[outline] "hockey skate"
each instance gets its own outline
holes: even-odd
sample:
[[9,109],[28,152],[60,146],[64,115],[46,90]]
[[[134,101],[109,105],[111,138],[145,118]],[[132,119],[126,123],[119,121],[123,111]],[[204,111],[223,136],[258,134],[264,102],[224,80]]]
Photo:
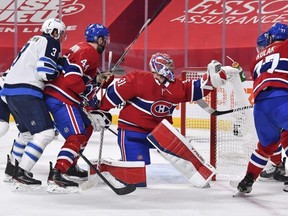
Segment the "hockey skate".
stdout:
[[284,184],[284,186],[283,191],[288,192],[288,182],[287,180]]
[[65,176],[57,169],[53,169],[52,166],[52,162],[50,162],[50,170],[48,179],[47,183],[48,185],[47,192],[54,193],[74,193],[79,192],[79,188],[78,183],[71,181],[65,178]]
[[[3,181],[8,183],[12,183],[13,182],[12,179],[15,169],[15,167],[12,163],[10,158],[8,154],[7,156],[7,164],[5,170],[5,177]],[[26,173],[32,178],[33,177],[33,173],[29,172]]]
[[252,190],[252,186],[255,180],[254,181],[253,177],[251,173],[250,173],[246,174],[246,175],[243,180],[241,180],[237,187],[237,189],[240,193],[245,194],[250,193]]
[[274,180],[282,182],[288,181],[288,176],[285,176],[286,173],[285,166],[286,157],[284,157],[282,162],[278,165],[277,166],[273,165],[270,162],[267,166],[267,168],[265,168],[265,170],[260,173],[259,180],[264,181],[270,180]]
[[76,164],[77,165],[71,165],[69,169],[67,170],[66,174],[68,178],[77,179],[83,180],[87,180],[88,178],[88,171],[84,170],[81,168]]
[[29,173],[20,167],[19,168],[18,163],[16,160],[16,164],[14,168],[14,173],[12,178],[13,180],[13,185],[12,190],[16,191],[37,191],[41,190],[41,184],[42,184],[40,180],[37,180],[30,176]]

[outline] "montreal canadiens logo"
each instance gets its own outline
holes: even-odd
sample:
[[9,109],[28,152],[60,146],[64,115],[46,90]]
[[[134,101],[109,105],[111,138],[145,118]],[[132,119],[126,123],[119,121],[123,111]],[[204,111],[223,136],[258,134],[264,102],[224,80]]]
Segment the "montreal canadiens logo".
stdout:
[[153,116],[158,117],[164,117],[170,115],[170,111],[173,106],[173,104],[169,102],[161,100],[159,101],[157,101],[152,104],[150,112],[151,112]]

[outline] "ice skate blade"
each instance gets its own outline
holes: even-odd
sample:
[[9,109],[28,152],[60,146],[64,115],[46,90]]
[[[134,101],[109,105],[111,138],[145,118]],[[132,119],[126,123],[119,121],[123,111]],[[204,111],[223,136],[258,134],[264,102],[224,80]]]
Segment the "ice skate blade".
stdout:
[[286,192],[288,192],[288,185],[284,185],[283,191]]
[[236,193],[231,196],[235,198],[240,197],[246,197],[248,193],[237,191]]
[[14,181],[13,179],[12,184],[13,182],[11,191],[14,192],[41,192],[42,190],[42,189],[41,185],[29,185],[21,183],[17,181]]
[[3,182],[8,183],[13,183],[13,180],[11,176],[6,174],[5,173],[5,178],[4,176]]
[[66,174],[63,174],[64,177],[69,180],[76,181],[74,180],[79,181],[87,181],[88,179],[88,177],[81,177],[83,178],[75,176],[70,176]]
[[60,186],[54,183],[48,183],[48,186],[46,191],[50,193],[60,194],[77,193],[79,192],[79,187],[70,186],[63,188],[65,187],[60,187]]

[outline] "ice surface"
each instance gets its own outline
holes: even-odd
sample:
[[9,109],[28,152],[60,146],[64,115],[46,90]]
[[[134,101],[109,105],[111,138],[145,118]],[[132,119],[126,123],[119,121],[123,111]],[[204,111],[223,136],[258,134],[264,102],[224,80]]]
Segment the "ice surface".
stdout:
[[[134,192],[128,195],[120,196],[116,195],[108,186],[102,183],[88,190],[82,191],[76,194],[51,194],[46,192],[46,181],[49,170],[49,161],[55,162],[57,154],[63,143],[62,136],[55,140],[47,147],[39,161],[32,170],[36,179],[42,180],[42,186],[43,190],[39,192],[11,192],[11,184],[3,182],[7,153],[9,153],[13,139],[17,136],[17,129],[12,122],[11,128],[5,136],[0,138],[0,206],[0,215],[26,216],[65,216],[115,216],[142,216],[146,215],[157,216],[206,216],[254,216],[258,215],[265,216],[274,216],[287,215],[288,207],[287,203],[288,197],[288,193],[283,192],[283,183],[277,182],[255,182],[253,190],[248,196],[244,197],[233,198],[232,196],[237,190],[230,187],[229,181],[217,181],[211,182],[211,188],[201,189],[192,187],[185,178],[180,175],[171,165],[158,155],[156,151],[151,151],[152,164],[147,167],[147,180],[148,184],[147,188],[139,188]],[[102,157],[120,159],[120,154],[116,140],[116,136],[106,129],[104,136],[104,141]],[[84,153],[90,159],[98,158],[99,133],[94,133]],[[85,162],[80,158],[79,163],[81,167],[86,168]],[[111,127],[116,131],[116,126]]]

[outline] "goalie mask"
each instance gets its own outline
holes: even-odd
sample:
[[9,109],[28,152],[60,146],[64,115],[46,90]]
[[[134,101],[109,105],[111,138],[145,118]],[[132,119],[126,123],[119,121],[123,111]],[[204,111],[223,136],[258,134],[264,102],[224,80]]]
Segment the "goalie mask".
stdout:
[[[49,35],[57,40],[59,40],[60,39],[61,41],[65,40],[66,38],[66,27],[64,23],[59,19],[55,18],[51,18],[44,21],[44,22],[41,28],[41,30],[44,34],[48,34]],[[57,32],[57,36],[55,36],[53,35],[55,31]],[[62,40],[61,39],[62,38]]]
[[169,82],[173,82],[175,81],[174,72],[173,73],[174,67],[174,62],[170,56],[164,53],[155,53],[157,54],[153,54],[150,60],[149,65],[150,68],[152,72],[155,72],[167,79]]

